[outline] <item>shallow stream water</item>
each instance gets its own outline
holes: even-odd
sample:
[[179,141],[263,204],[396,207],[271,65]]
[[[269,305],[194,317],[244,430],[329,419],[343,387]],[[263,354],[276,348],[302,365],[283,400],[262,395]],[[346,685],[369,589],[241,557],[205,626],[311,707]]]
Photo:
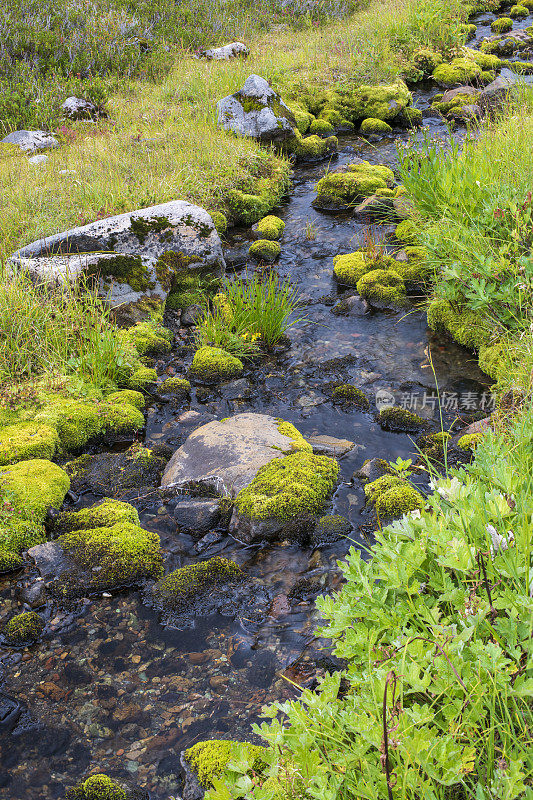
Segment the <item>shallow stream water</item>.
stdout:
[[[50,800],[63,797],[66,788],[94,768],[148,789],[155,800],[180,795],[179,751],[204,738],[250,739],[251,723],[259,719],[261,707],[270,701],[298,696],[293,683],[305,685],[331,663],[326,646],[314,636],[318,617],[314,604],[315,594],[333,591],[341,585],[337,562],[352,544],[363,549],[369,545],[362,487],[352,476],[366,458],[404,459],[415,452],[410,436],[384,432],[374,420],[374,412],[346,411],[331,403],[327,387],[333,382],[352,382],[372,397],[381,391],[392,393],[397,403],[437,421],[436,381],[443,399],[445,423],[489,406],[489,382],[470,352],[429,331],[420,298],[413,297],[409,309],[340,316],[331,311],[341,295],[333,277],[332,256],[364,247],[369,235],[368,223],[357,222],[350,213],[324,214],[313,209],[314,184],[328,168],[350,163],[356,157],[395,167],[396,151],[393,137],[370,144],[353,135],[341,137],[338,157],[332,162],[296,167],[291,195],[277,212],[286,223],[277,273],[294,281],[305,298],[308,320],[297,324],[290,332],[291,347],[217,390],[193,390],[190,406],[176,408],[154,400],[148,411],[144,440],[147,446],[164,443],[176,449],[191,431],[208,421],[244,411],[265,412],[292,422],[304,435],[325,434],[354,442],[354,448],[340,460],[341,480],[328,510],[348,517],[353,526],[353,539],[316,549],[287,542],[262,547],[246,547],[220,531],[199,542],[177,532],[170,504],[156,495],[138,501],[143,527],[157,531],[168,554],[167,569],[218,555],[230,557],[271,587],[274,598],[269,614],[259,626],[218,617],[196,620],[195,627],[183,632],[160,624],[157,614],[145,607],[136,591],[90,599],[70,615],[46,606],[49,633],[35,647],[18,652],[0,648],[5,693],[22,704],[18,708],[0,699],[0,794],[7,800]],[[10,579],[0,583],[3,619],[21,610],[20,588]],[[243,262],[250,242],[248,231],[234,231],[227,245],[229,260],[236,268]],[[158,368],[185,373],[184,348],[178,344],[171,357],[161,362]],[[436,136],[446,137],[446,128],[438,118],[428,117],[423,121]],[[431,93],[415,93],[418,107],[427,110]],[[392,234],[392,225],[372,229],[375,239]],[[487,25],[481,25],[477,36],[487,35]]]

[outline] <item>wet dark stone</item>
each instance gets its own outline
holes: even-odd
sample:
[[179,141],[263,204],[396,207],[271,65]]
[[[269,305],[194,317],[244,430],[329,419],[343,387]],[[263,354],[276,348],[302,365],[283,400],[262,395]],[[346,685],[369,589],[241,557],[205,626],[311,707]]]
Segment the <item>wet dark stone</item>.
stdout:
[[198,535],[205,533],[216,525],[220,517],[219,501],[210,501],[191,499],[193,500],[184,500],[177,503],[173,513],[178,528],[183,531]]
[[271,684],[275,676],[278,665],[275,653],[267,649],[259,651],[253,656],[251,665],[247,671],[247,679],[250,684],[259,688],[268,688]]
[[158,763],[156,770],[156,774],[162,776],[172,775],[179,776],[182,770],[179,756],[175,754],[170,754],[163,757]]
[[64,667],[62,675],[64,680],[68,683],[77,686],[92,684],[93,677],[92,673],[87,669],[75,662],[68,662]]
[[297,580],[287,596],[292,603],[304,602],[308,602],[315,599],[318,594],[323,588],[319,578],[325,573],[321,570],[317,570],[313,573],[309,573],[308,575]]
[[22,704],[17,700],[2,693],[0,693],[0,731],[5,732],[14,728],[22,712],[23,708]]
[[124,498],[133,490],[139,490],[145,487],[159,486],[166,459],[159,456],[151,456],[149,451],[136,445],[123,452],[114,452],[91,455],[84,455],[64,466],[71,479],[71,485],[74,490],[81,493],[90,491],[97,495],[110,496],[118,498]]
[[352,531],[352,526],[348,519],[338,515],[327,515],[319,519],[311,536],[311,544],[316,547],[327,545],[335,542],[350,535]]

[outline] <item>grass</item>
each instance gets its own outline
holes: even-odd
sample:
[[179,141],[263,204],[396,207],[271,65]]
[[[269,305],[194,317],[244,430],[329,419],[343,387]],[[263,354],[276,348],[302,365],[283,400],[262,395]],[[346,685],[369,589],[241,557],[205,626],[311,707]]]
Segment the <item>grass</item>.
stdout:
[[260,150],[256,143],[227,135],[216,129],[216,101],[240,87],[250,73],[260,74],[272,82],[290,99],[348,81],[373,82],[393,80],[417,46],[445,47],[454,36],[458,39],[458,22],[464,15],[464,7],[456,0],[445,6],[442,0],[384,0],[327,27],[295,32],[290,29],[268,33],[251,43],[252,53],[246,61],[206,63],[178,53],[171,71],[158,83],[148,84],[143,80],[129,80],[108,102],[110,120],[97,123],[76,123],[62,127],[62,147],[50,153],[47,163],[33,166],[11,148],[3,147],[0,153],[0,184],[3,190],[0,211],[0,260],[4,260],[13,250],[39,237],[112,214],[178,198],[187,199],[210,209],[223,207],[225,195],[233,187],[253,188],[259,175],[272,174],[276,166],[287,174],[287,164]]

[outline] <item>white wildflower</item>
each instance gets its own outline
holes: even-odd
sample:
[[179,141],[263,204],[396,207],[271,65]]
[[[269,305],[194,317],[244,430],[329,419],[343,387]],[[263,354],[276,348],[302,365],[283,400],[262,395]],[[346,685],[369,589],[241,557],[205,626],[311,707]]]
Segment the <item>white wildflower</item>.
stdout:
[[486,524],[486,530],[491,538],[491,542],[490,551],[492,556],[496,555],[499,552],[503,552],[511,546],[515,539],[513,531],[509,530],[506,535],[504,534],[499,534],[495,527],[490,524]]

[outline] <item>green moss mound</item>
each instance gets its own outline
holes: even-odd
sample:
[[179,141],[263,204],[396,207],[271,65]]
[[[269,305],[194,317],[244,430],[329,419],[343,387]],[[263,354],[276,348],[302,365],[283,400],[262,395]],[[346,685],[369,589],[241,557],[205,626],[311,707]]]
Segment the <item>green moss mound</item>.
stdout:
[[105,774],[97,774],[91,776],[77,786],[69,789],[66,794],[66,800],[127,800],[128,796],[126,792],[113,780]]
[[423,496],[409,484],[393,486],[378,496],[375,502],[375,507],[378,518],[400,517],[410,512],[423,509],[425,504]]
[[91,571],[89,587],[93,589],[110,588],[137,583],[141,579],[159,577],[163,570],[159,536],[155,533],[144,530],[137,525],[129,522],[121,522],[108,527],[102,527],[91,529],[75,530],[62,535],[58,541],[67,553],[83,568]]
[[[8,573],[20,569],[24,564],[23,558],[16,552],[0,549],[0,574]],[[2,534],[0,528],[0,548],[2,548]]]
[[243,571],[233,561],[217,556],[206,561],[180,568],[166,575],[155,584],[152,590],[152,598],[159,605],[165,608],[177,608],[204,588],[216,585],[222,585],[242,580],[244,576]]
[[399,80],[394,84],[374,86],[370,85],[362,85],[343,94],[336,100],[336,105],[345,118],[353,122],[369,118],[387,121],[394,119],[411,103],[411,94],[403,81]]
[[0,467],[9,464],[22,460],[37,458],[50,460],[54,455],[59,445],[59,436],[56,430],[51,426],[31,421],[32,422],[22,422],[4,427],[0,431]]
[[469,41],[475,38],[477,31],[477,25],[472,23],[468,24],[464,24],[460,25],[460,33],[465,37],[465,41]]
[[278,431],[283,435],[291,439],[290,450],[287,452],[307,451],[312,453],[313,449],[311,444],[305,440],[305,439],[298,429],[290,422],[278,419],[277,424]]
[[371,271],[380,268],[386,269],[392,262],[392,258],[384,254],[377,258],[373,258],[364,251],[360,250],[352,253],[335,256],[333,261],[334,269],[334,275],[340,283],[350,286],[356,286],[361,277]]
[[513,24],[513,20],[508,17],[502,17],[495,20],[491,23],[491,30],[495,33],[499,34],[508,32],[512,30]]
[[368,399],[362,390],[351,384],[343,384],[335,387],[332,391],[332,398],[334,401],[346,406],[352,406],[367,410],[369,408],[370,404]]
[[34,612],[25,612],[14,617],[9,620],[4,630],[4,636],[7,643],[13,646],[22,646],[32,643],[38,639],[42,632],[45,625],[41,616]]
[[157,381],[157,374],[155,369],[149,368],[139,363],[133,372],[128,378],[126,383],[129,388],[136,391],[145,391],[153,384]]
[[194,356],[191,368],[191,374],[205,381],[216,381],[227,380],[238,376],[243,370],[243,364],[241,360],[233,356],[220,348],[206,346],[199,349]]
[[450,432],[441,431],[421,437],[417,442],[419,449],[430,459],[438,459],[443,457],[445,449],[451,437]]
[[174,376],[165,380],[158,388],[160,393],[178,395],[184,397],[189,396],[191,389],[191,383],[186,379]]
[[146,402],[144,397],[141,392],[130,390],[124,390],[116,392],[107,395],[106,401],[115,405],[125,404],[130,405],[140,410],[144,409]]
[[430,76],[438,66],[443,63],[443,58],[441,54],[426,48],[421,48],[413,54],[412,62],[416,69],[420,70],[424,76]]
[[334,126],[328,120],[324,119],[314,119],[311,123],[309,130],[310,134],[314,135],[315,134],[321,136],[328,136],[334,132]]
[[337,480],[339,468],[335,460],[325,456],[320,456],[307,452],[298,452],[270,462],[261,468],[251,483],[239,492],[235,501],[235,506],[239,514],[257,520],[272,518],[287,520],[302,516],[319,513]]
[[249,248],[249,254],[251,258],[260,263],[272,264],[278,259],[281,253],[281,247],[277,241],[272,241],[268,239],[261,239],[251,244]]
[[216,230],[219,236],[224,236],[223,235],[227,230],[228,224],[227,217],[223,213],[216,211],[210,211],[209,213],[210,215]]
[[446,87],[451,87],[474,82],[481,76],[481,68],[474,60],[463,57],[458,57],[453,59],[448,63],[443,63],[436,67],[432,74],[433,79],[438,83]]
[[392,127],[386,122],[382,120],[373,118],[366,118],[361,124],[360,129],[360,133],[365,134],[384,134],[392,132]]
[[436,299],[428,307],[427,317],[429,327],[437,332],[449,334],[460,344],[470,349],[478,349],[491,341],[492,333],[486,320],[480,313],[468,310],[455,310],[446,300]]
[[353,164],[349,166],[346,172],[332,172],[323,177],[316,185],[317,197],[316,202],[321,205],[329,205],[333,208],[347,206],[352,204],[376,193],[377,190],[390,188],[394,182],[394,174],[387,166],[373,165],[366,161],[360,164]]
[[154,325],[152,322],[144,321],[135,325],[122,332],[122,336],[128,341],[131,342],[140,356],[149,355],[154,355],[167,352],[171,349],[171,344],[172,336],[171,332],[161,326]]
[[320,159],[328,154],[337,152],[338,146],[338,140],[336,136],[330,136],[323,138],[315,134],[304,138],[297,130],[293,141],[286,144],[284,147],[288,154],[293,154],[297,159],[302,161]]
[[418,228],[412,220],[406,219],[401,222],[396,226],[394,234],[397,239],[404,244],[409,244],[407,245],[415,244],[418,240]]
[[383,429],[393,432],[416,432],[428,426],[428,421],[414,413],[402,408],[387,408],[381,410],[378,415],[378,422]]
[[213,779],[222,776],[229,762],[244,755],[250,762],[250,768],[255,772],[259,772],[262,766],[262,760],[265,748],[249,744],[223,740],[209,740],[196,743],[184,753],[185,759],[197,775],[199,783],[206,789],[212,786]]
[[509,13],[509,17],[516,19],[522,19],[527,17],[531,13],[529,9],[524,6],[520,5],[515,5],[511,7]]
[[465,450],[474,450],[482,439],[482,433],[474,433],[472,434],[467,434],[463,436],[458,440],[457,445],[460,449]]
[[276,240],[280,239],[285,229],[285,224],[283,220],[274,215],[268,215],[257,223],[257,230],[263,240]]
[[49,508],[59,508],[62,504],[66,494],[70,487],[70,481],[67,474],[63,469],[49,461],[41,459],[30,459],[0,469],[0,491],[11,499],[12,504],[19,513],[23,520],[31,520],[36,523],[43,523]]
[[136,526],[140,525],[138,513],[134,506],[124,502],[107,498],[101,502],[90,507],[74,512],[64,512],[58,515],[54,521],[55,530],[62,533],[85,529],[91,529],[103,527],[110,527],[118,523],[130,523]]
[[387,270],[377,269],[364,274],[357,283],[357,290],[360,295],[371,301],[400,303],[404,301],[406,296],[406,290],[404,282],[401,276],[395,271],[391,269]]
[[391,488],[395,486],[404,484],[405,482],[397,476],[390,474],[386,474],[373,481],[366,483],[364,487],[365,496],[368,502],[374,503],[378,496]]
[[402,116],[402,121],[405,126],[409,128],[418,128],[422,126],[423,119],[423,115],[421,110],[417,108],[412,107],[408,107],[403,110]]
[[433,271],[431,266],[428,262],[428,252],[425,247],[410,246],[404,248],[403,253],[407,260],[395,260],[393,268],[407,284],[424,284],[432,277]]

